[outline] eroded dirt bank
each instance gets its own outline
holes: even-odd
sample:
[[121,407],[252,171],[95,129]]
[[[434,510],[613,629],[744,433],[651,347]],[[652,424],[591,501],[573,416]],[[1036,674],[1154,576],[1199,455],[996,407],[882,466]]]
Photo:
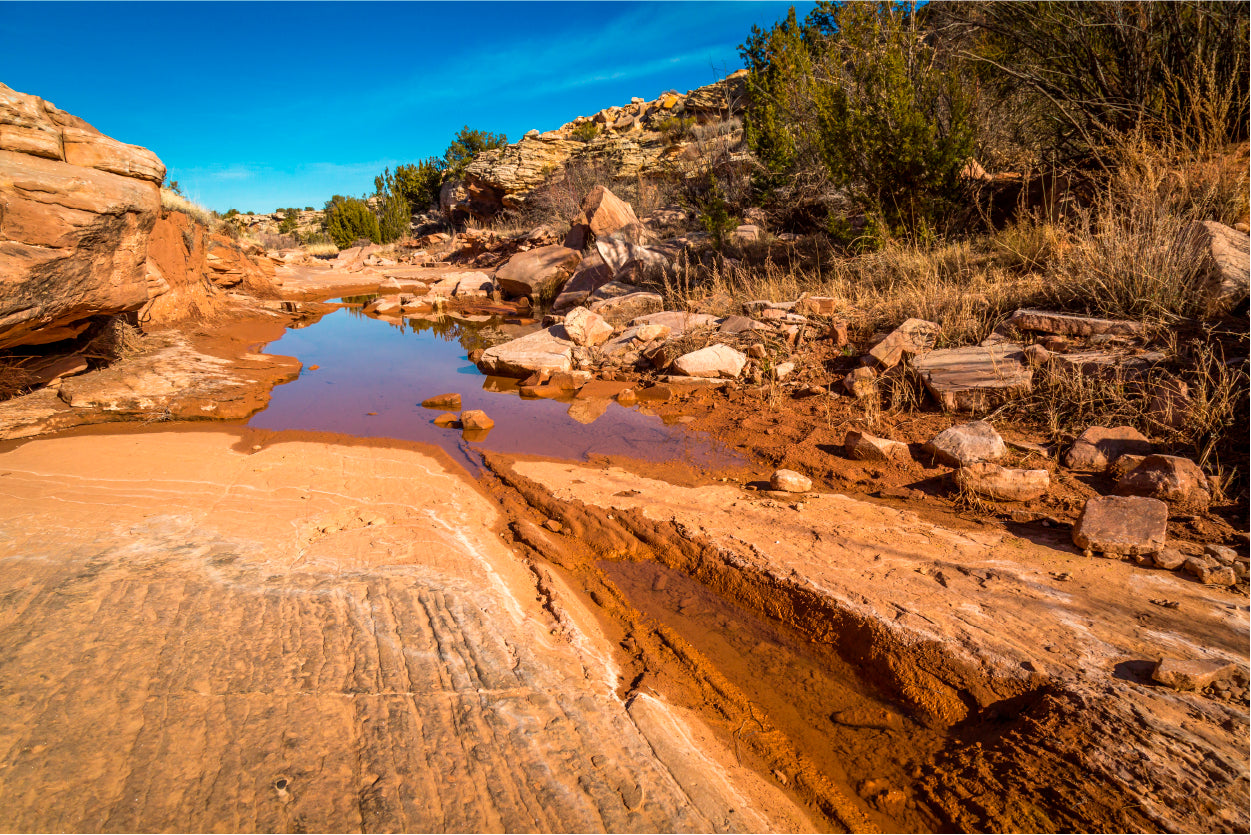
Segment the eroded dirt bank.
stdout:
[[18,831],[539,831],[796,830],[815,826],[785,795],[736,762],[696,716],[642,692],[623,700],[614,657],[591,616],[572,605],[558,624],[544,606],[545,594],[574,599],[556,578],[537,579],[500,539],[501,516],[479,492],[432,452],[279,434],[188,430],[107,434],[98,429],[5,447],[0,452],[0,670],[0,828]]
[[[1245,694],[1181,693],[1151,683],[1148,674],[1159,657],[1198,657],[1224,664],[1245,687],[1246,605],[1228,593],[1117,562],[1088,559],[1053,542],[1024,540],[976,523],[955,528],[924,521],[915,514],[832,494],[772,495],[731,485],[676,486],[623,468],[490,457],[518,547],[579,587],[612,624],[632,679],[626,692],[660,692],[678,704],[698,706],[736,749],[843,828],[894,831],[1216,831],[1245,829],[1247,801],[1247,714]],[[1178,605],[1167,609],[1147,602],[1163,597]]]

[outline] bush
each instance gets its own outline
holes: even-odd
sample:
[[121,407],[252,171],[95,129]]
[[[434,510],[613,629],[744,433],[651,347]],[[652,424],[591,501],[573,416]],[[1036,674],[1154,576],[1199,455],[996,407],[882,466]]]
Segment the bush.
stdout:
[[574,128],[571,132],[572,137],[577,140],[583,142],[589,142],[599,135],[600,129],[598,123],[591,121],[586,121]]
[[437,204],[446,164],[443,160],[437,157],[430,157],[415,164],[396,166],[392,188],[407,201],[410,214],[422,212]]
[[375,243],[381,243],[381,236],[378,219],[364,200],[335,194],[325,205],[323,221],[323,227],[334,243],[341,249],[348,248],[355,240],[363,238]]
[[503,147],[509,144],[506,135],[471,129],[466,125],[456,135],[444,154],[446,177],[459,179],[463,177],[465,170],[475,157],[484,151]]
[[768,172],[761,185],[767,190],[793,175],[810,176],[805,169],[817,166],[865,212],[893,232],[924,235],[943,224],[959,191],[959,171],[973,151],[974,129],[972,104],[954,67],[926,40],[911,6],[868,2],[843,4],[819,3],[802,26],[792,15],[767,32],[755,28],[740,50],[750,69],[747,133],[749,143]]
[[278,227],[278,231],[280,235],[287,235],[294,234],[298,228],[299,216],[299,210],[292,208],[288,208],[284,210],[284,216]]
[[668,144],[676,144],[689,136],[695,123],[694,117],[675,116],[666,117],[657,124],[656,129],[663,134]]
[[375,211],[378,221],[380,242],[387,243],[398,239],[407,235],[410,229],[412,212],[408,199],[399,191],[394,177],[388,167],[383,174],[375,178],[375,194],[376,198]]

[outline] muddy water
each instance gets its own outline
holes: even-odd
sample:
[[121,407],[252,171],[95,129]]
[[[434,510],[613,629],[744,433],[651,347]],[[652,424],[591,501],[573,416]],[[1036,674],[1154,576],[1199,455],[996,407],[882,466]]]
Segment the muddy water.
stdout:
[[[798,753],[863,804],[862,811],[887,831],[931,829],[936,822],[913,801],[908,790],[917,769],[945,744],[944,735],[918,724],[862,681],[857,671],[828,646],[813,643],[787,627],[713,591],[683,573],[654,562],[604,561],[597,564],[637,610],[681,635],[730,680],[788,737]],[[754,729],[745,727],[740,735],[750,735]]]
[[[266,349],[269,353],[296,356],[305,367],[298,380],[275,388],[268,407],[252,417],[250,427],[326,431],[368,437],[388,437],[438,445],[475,473],[481,464],[473,448],[584,461],[595,455],[622,455],[650,461],[683,461],[705,469],[743,463],[737,455],[700,433],[664,424],[657,416],[606,401],[521,399],[515,391],[516,381],[485,377],[466,359],[470,349],[486,346],[482,331],[500,322],[467,322],[447,317],[438,320],[406,319],[393,324],[364,316],[356,308],[343,308],[304,328],[290,330]],[[445,410],[428,410],[419,405],[427,398],[450,392],[461,393],[463,409],[482,409],[496,422],[485,438],[466,441],[458,430],[436,427],[432,421]]]

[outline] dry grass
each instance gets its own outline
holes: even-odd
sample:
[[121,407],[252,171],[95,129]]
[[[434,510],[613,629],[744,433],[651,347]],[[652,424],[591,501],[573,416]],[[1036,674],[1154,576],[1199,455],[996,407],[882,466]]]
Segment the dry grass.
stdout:
[[211,211],[168,189],[162,188],[161,193],[162,208],[167,211],[176,211],[184,213],[208,228],[212,229],[221,224]]
[[307,243],[304,247],[305,252],[314,257],[324,257],[337,255],[339,251],[338,247],[332,242]]
[[84,358],[109,363],[135,356],[141,353],[144,348],[143,336],[137,328],[121,317],[113,317],[103,324],[82,349],[81,354]]

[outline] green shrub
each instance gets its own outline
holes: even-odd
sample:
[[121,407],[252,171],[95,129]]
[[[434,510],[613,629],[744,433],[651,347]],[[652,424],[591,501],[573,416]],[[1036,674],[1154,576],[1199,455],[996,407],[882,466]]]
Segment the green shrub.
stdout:
[[366,202],[361,199],[336,195],[326,203],[323,224],[325,231],[339,248],[344,249],[352,245],[353,241],[364,238],[374,243],[381,243],[381,236],[378,220]]
[[279,234],[291,234],[295,233],[298,227],[299,215],[299,210],[292,208],[284,209],[284,216],[278,227]]
[[446,168],[446,176],[458,179],[463,177],[465,170],[475,157],[484,151],[506,146],[508,142],[505,134],[496,134],[484,131],[471,129],[466,125],[456,135],[444,153],[444,160]]
[[683,140],[689,136],[695,124],[695,117],[683,117],[674,115],[661,120],[655,128],[663,135],[668,143],[673,144]]
[[388,167],[383,174],[375,178],[375,211],[378,221],[380,243],[387,243],[398,239],[407,235],[410,229],[412,212],[408,199],[398,190],[395,179]]
[[395,171],[393,188],[408,202],[410,214],[424,211],[438,202],[440,189],[446,165],[443,159],[436,157],[430,157],[417,163],[397,166]]
[[740,50],[751,71],[746,126],[748,142],[767,170],[761,186],[768,191],[793,177],[827,177],[834,186],[845,191],[864,213],[878,217],[891,231],[926,234],[945,219],[959,190],[958,172],[972,153],[975,134],[972,104],[960,81],[958,70],[926,40],[911,6],[889,2],[836,4],[820,2],[801,26],[793,14],[767,32],[756,28]]
[[577,140],[583,142],[590,142],[599,134],[600,130],[598,123],[591,121],[586,121],[574,128],[571,132],[572,137]]

